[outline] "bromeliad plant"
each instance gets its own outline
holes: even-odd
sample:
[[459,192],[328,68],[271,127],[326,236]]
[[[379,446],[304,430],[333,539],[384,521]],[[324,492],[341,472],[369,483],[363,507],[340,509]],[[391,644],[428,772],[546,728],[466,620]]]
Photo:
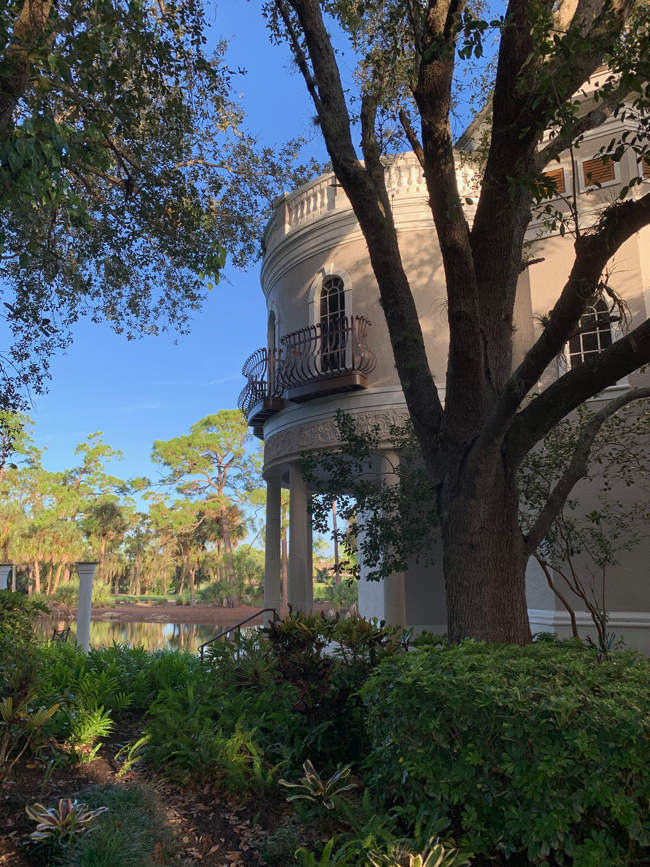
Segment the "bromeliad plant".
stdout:
[[[440,840],[434,838],[430,842],[428,847],[422,853],[414,854],[408,853],[408,867],[470,867],[470,862],[456,849],[446,847]],[[389,855],[375,851],[368,854],[368,859],[374,867],[403,867],[403,862],[394,855]]]
[[346,791],[356,788],[356,783],[345,783],[351,772],[349,766],[338,771],[328,780],[324,781],[315,770],[311,762],[307,760],[303,765],[305,776],[297,783],[284,780],[279,781],[280,785],[290,788],[303,790],[288,797],[286,801],[306,800],[332,811],[336,805],[335,799]]
[[43,844],[52,848],[61,848],[70,844],[74,837],[92,830],[91,824],[96,817],[107,811],[108,807],[100,807],[91,811],[85,804],[81,804],[75,799],[61,799],[56,807],[47,808],[36,802],[32,807],[26,806],[26,813],[30,818],[38,823],[35,831],[30,834],[30,838],[34,843]]

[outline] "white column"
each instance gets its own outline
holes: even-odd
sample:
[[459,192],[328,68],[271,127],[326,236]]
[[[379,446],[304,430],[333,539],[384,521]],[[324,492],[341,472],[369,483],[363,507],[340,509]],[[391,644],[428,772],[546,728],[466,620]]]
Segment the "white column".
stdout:
[[[406,616],[404,572],[394,572],[384,579],[384,618],[389,625],[406,627]],[[387,452],[381,455],[381,471],[382,481],[387,485],[399,484],[399,477],[396,472],[399,465],[399,455],[395,452]]]
[[364,525],[366,516],[360,512],[357,516],[358,525],[357,542],[357,554],[360,576],[358,584],[358,606],[360,615],[367,619],[376,618],[380,621],[384,619],[384,591],[383,582],[367,580],[369,568],[365,563],[363,557],[363,546],[365,539]]
[[93,562],[79,562],[77,565],[79,576],[79,592],[77,616],[77,626],[76,643],[83,647],[84,651],[88,653],[89,647],[93,579],[95,568],[97,564]]
[[8,577],[11,569],[11,564],[0,564],[0,590],[7,590]]
[[288,581],[288,600],[294,610],[310,611],[313,603],[313,583],[308,581],[309,559],[309,518],[307,510],[308,498],[307,487],[298,465],[291,465],[290,472],[289,546]]
[[[282,488],[280,479],[268,479],[266,485],[266,527],[265,560],[264,607],[277,609],[279,616],[282,602],[281,573],[281,504]],[[273,615],[267,612],[264,616],[265,625],[271,620]]]
[[[313,596],[313,529],[311,521],[311,514],[308,509],[307,520],[308,518],[307,529],[307,544],[308,558],[307,581],[307,586],[308,610],[312,612],[314,603]],[[311,505],[311,499],[308,495],[308,504]]]

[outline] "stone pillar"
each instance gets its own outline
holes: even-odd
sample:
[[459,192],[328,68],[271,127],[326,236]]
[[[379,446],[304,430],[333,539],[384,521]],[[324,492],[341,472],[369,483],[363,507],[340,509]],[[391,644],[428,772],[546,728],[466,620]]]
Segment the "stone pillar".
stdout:
[[0,590],[6,590],[7,586],[9,573],[11,569],[11,564],[0,564]]
[[[265,557],[264,608],[276,608],[279,616],[282,602],[281,573],[281,499],[282,493],[281,480],[273,478],[266,481],[266,532]],[[265,613],[264,618],[265,626],[272,618],[272,613]]]
[[294,609],[307,612],[311,610],[313,603],[313,583],[308,581],[310,553],[309,551],[310,523],[308,512],[308,494],[306,484],[298,465],[292,464],[290,470],[289,545],[288,582],[288,600]]
[[363,513],[359,513],[357,517],[358,524],[357,543],[357,555],[360,575],[358,583],[358,609],[361,616],[368,619],[376,618],[380,621],[384,619],[384,593],[383,582],[373,581],[368,580],[367,576],[369,569],[363,558],[363,546],[365,538],[365,532],[364,527],[365,517]]
[[76,643],[83,647],[84,651],[88,653],[89,647],[93,580],[94,572],[97,564],[93,562],[79,562],[77,565],[79,576],[79,594],[77,616],[77,626]]
[[[385,578],[384,583],[384,618],[389,625],[406,627],[406,611],[404,577],[404,572],[395,572]],[[394,485],[399,483],[399,478],[395,471],[399,464],[399,455],[395,452],[387,452],[381,455],[381,473],[382,481],[388,485]]]

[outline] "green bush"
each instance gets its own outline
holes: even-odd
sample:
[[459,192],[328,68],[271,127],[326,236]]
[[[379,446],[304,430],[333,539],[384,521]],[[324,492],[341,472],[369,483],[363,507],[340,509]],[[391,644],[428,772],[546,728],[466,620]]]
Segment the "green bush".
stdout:
[[107,784],[86,789],[81,796],[90,809],[108,806],[108,811],[94,820],[91,831],[76,838],[61,854],[58,863],[63,867],[144,867],[148,865],[168,863],[172,854],[173,838],[155,792],[150,788],[140,785],[123,785]]
[[479,855],[513,863],[546,863],[584,867],[611,867],[647,863],[650,845],[650,662],[632,653],[615,653],[611,660],[599,661],[596,654],[569,641],[558,647],[544,642],[524,648],[467,642],[457,647],[432,644],[385,662],[361,691],[368,707],[367,725],[373,748],[367,762],[366,784],[382,799],[385,810],[392,807],[411,821],[437,815],[448,817],[457,839]]
[[339,583],[329,583],[319,594],[319,600],[328,601],[339,607],[346,608],[350,608],[352,604],[358,602],[358,584],[357,580],[351,579],[344,579]]
[[[77,605],[79,596],[79,579],[72,576],[67,584],[60,584],[52,598],[61,603],[73,607]],[[93,582],[92,599],[92,605],[95,607],[107,606],[111,604],[112,598],[110,588],[106,585]]]
[[8,590],[0,590],[0,661],[11,655],[15,655],[27,645],[32,645],[35,640],[33,625],[34,619],[43,613],[49,613],[49,609],[40,601],[31,599],[19,593]]

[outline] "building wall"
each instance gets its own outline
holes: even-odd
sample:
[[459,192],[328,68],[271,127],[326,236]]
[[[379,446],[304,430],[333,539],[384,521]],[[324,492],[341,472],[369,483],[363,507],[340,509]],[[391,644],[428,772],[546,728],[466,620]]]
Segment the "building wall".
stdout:
[[[318,322],[317,296],[324,277],[335,272],[343,276],[349,291],[347,314],[369,318],[368,343],[378,360],[366,391],[317,399],[298,406],[290,406],[268,419],[264,428],[266,446],[265,475],[288,479],[288,466],[298,460],[302,451],[337,445],[335,411],[340,408],[353,413],[362,426],[378,422],[388,438],[389,425],[408,417],[376,284],[362,234],[345,196],[326,175],[280,201],[267,231],[262,281],[269,309],[276,313],[280,336]],[[403,168],[392,168],[390,192],[403,260],[416,303],[431,369],[444,397],[448,338],[444,273],[422,176],[408,154]],[[517,366],[540,333],[542,319],[551,310],[569,274],[575,256],[571,234],[549,233],[540,221],[533,221],[528,233],[530,259],[542,259],[521,272],[515,304],[513,343],[513,366]],[[620,566],[613,568],[607,584],[607,606],[614,620],[626,628],[633,646],[650,650],[650,587],[646,564],[650,563],[650,538],[622,557]],[[609,283],[624,299],[629,311],[629,322],[620,328],[636,327],[650,312],[650,227],[630,238],[609,264]],[[413,627],[442,629],[446,621],[441,556],[430,567],[412,562],[405,576],[407,619]],[[527,578],[527,592],[534,632],[549,629],[567,632],[569,620],[536,563],[530,563]],[[617,183],[596,191],[585,191],[579,181],[583,225],[587,227],[597,219],[598,207],[616,197],[619,188],[637,169],[630,154],[617,168]],[[381,617],[381,589],[362,582],[360,593],[362,611]],[[611,122],[585,142],[579,160],[594,157],[602,143],[610,140],[614,127]],[[583,483],[578,491],[585,510],[597,503],[593,487]],[[542,389],[562,372],[560,360],[550,365],[539,384]],[[619,388],[650,384],[648,373],[633,374]],[[471,198],[473,179],[460,169],[464,198]],[[566,188],[571,189],[573,166],[564,160]],[[585,615],[579,614],[582,630],[590,628]],[[576,609],[581,612],[582,602],[568,593]],[[467,206],[467,216],[471,221],[474,204]]]

